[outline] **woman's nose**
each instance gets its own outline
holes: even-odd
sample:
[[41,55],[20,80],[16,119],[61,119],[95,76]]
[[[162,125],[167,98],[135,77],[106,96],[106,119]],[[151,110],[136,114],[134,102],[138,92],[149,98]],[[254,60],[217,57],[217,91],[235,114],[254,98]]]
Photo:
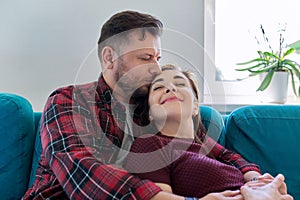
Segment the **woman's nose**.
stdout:
[[173,86],[168,86],[167,88],[166,86],[166,91],[164,92],[168,93],[172,91],[173,92],[177,91],[175,90],[177,89]]

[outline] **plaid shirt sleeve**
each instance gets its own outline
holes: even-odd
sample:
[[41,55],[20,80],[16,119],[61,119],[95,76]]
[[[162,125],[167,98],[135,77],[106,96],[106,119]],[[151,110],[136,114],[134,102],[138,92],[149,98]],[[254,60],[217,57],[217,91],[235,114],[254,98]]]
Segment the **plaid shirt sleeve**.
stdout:
[[140,179],[132,175],[126,171],[109,164],[104,164],[101,159],[102,158],[99,151],[99,147],[95,147],[95,137],[101,137],[100,134],[105,135],[102,133],[97,133],[89,112],[86,106],[75,105],[72,91],[62,90],[53,94],[47,101],[41,124],[41,138],[44,155],[49,165],[69,199],[149,199],[159,192],[160,188],[150,181]]
[[212,138],[208,137],[207,136],[206,145],[207,146],[211,147],[211,151],[214,157],[218,160],[224,163],[227,163],[236,167],[244,174],[249,171],[256,171],[260,173],[261,173],[260,169],[259,168],[256,164],[250,163],[244,159],[241,155],[227,149],[213,140]]

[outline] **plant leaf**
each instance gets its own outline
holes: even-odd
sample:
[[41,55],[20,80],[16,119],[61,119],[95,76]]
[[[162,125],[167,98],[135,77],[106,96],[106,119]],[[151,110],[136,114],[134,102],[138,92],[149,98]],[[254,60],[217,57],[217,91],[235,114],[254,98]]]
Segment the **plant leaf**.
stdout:
[[241,63],[237,63],[237,65],[244,65],[249,64],[255,62],[267,62],[267,60],[262,58],[258,58],[245,62]]
[[295,66],[298,66],[298,64],[290,60],[284,60],[283,65],[284,63],[284,67],[288,69],[289,68],[285,65],[287,65],[294,71],[291,73],[295,74],[300,80],[300,72],[298,68]]
[[300,53],[300,40],[297,41],[289,45],[288,46],[292,48],[294,48],[297,53]]
[[269,85],[272,79],[274,73],[273,69],[272,71],[269,71],[267,75],[265,77],[258,89],[255,91],[262,91],[266,89]]
[[234,70],[239,71],[252,71],[250,70],[258,67],[262,65],[265,65],[265,63],[259,63],[259,64],[245,68],[238,68]]
[[292,81],[291,79],[293,91],[296,96],[298,96],[297,93],[295,83],[294,75],[292,70],[290,69],[289,68],[290,75],[291,73],[291,77]]
[[269,72],[270,70],[274,71],[272,70],[276,71],[278,68],[278,61],[273,62],[270,66],[270,64],[266,66],[262,67],[262,68],[255,71],[250,71],[252,72],[261,73],[265,72]]
[[295,49],[293,48],[288,49],[285,53],[284,51],[283,58],[288,55],[295,52]]
[[265,57],[273,58],[277,59],[280,59],[278,56],[270,52],[264,52]]

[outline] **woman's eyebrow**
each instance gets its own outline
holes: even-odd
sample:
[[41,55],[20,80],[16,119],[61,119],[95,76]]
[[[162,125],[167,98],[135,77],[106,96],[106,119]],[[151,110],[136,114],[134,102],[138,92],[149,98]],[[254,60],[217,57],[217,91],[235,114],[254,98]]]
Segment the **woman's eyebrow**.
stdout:
[[174,79],[184,79],[184,77],[177,75],[172,78]]
[[163,78],[160,78],[152,82],[152,85],[158,82],[162,82],[163,80]]
[[[179,75],[176,75],[172,78],[175,79],[180,79],[185,80],[185,78]],[[158,82],[161,82],[165,80],[162,78],[160,78],[152,82],[152,85]]]

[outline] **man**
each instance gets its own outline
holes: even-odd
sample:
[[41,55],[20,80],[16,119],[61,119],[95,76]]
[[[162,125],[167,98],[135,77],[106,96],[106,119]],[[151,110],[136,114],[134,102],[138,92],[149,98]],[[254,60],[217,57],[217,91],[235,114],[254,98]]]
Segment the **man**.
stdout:
[[128,125],[127,110],[130,96],[142,95],[148,92],[147,85],[152,81],[152,77],[160,72],[158,61],[160,57],[160,37],[163,25],[160,21],[149,15],[131,11],[124,11],[114,15],[103,25],[98,43],[98,53],[102,67],[102,73],[97,82],[89,83],[84,85],[70,86],[58,89],[49,96],[42,116],[41,129],[42,153],[37,171],[36,180],[32,187],[27,191],[23,199],[148,199],[177,199],[184,199],[174,195],[162,192],[160,188],[150,181],[140,179],[115,166],[124,158],[124,153],[128,148],[128,143],[133,140],[132,131]]
[[[49,97],[46,103],[41,122],[41,132],[42,152],[36,174],[36,180],[31,188],[26,193],[22,199],[138,199],[185,199],[163,191],[155,184],[147,180],[142,180],[132,175],[120,167],[134,137],[132,133],[137,133],[138,115],[132,120],[134,106],[133,101],[141,95],[145,95],[148,91],[148,86],[154,76],[161,72],[158,64],[161,54],[160,37],[163,26],[161,22],[152,16],[132,11],[124,11],[114,15],[103,25],[98,43],[98,53],[102,68],[102,72],[97,82],[60,88],[53,92]],[[231,199],[242,199],[241,194],[228,192],[217,194],[222,198],[235,196]]]

